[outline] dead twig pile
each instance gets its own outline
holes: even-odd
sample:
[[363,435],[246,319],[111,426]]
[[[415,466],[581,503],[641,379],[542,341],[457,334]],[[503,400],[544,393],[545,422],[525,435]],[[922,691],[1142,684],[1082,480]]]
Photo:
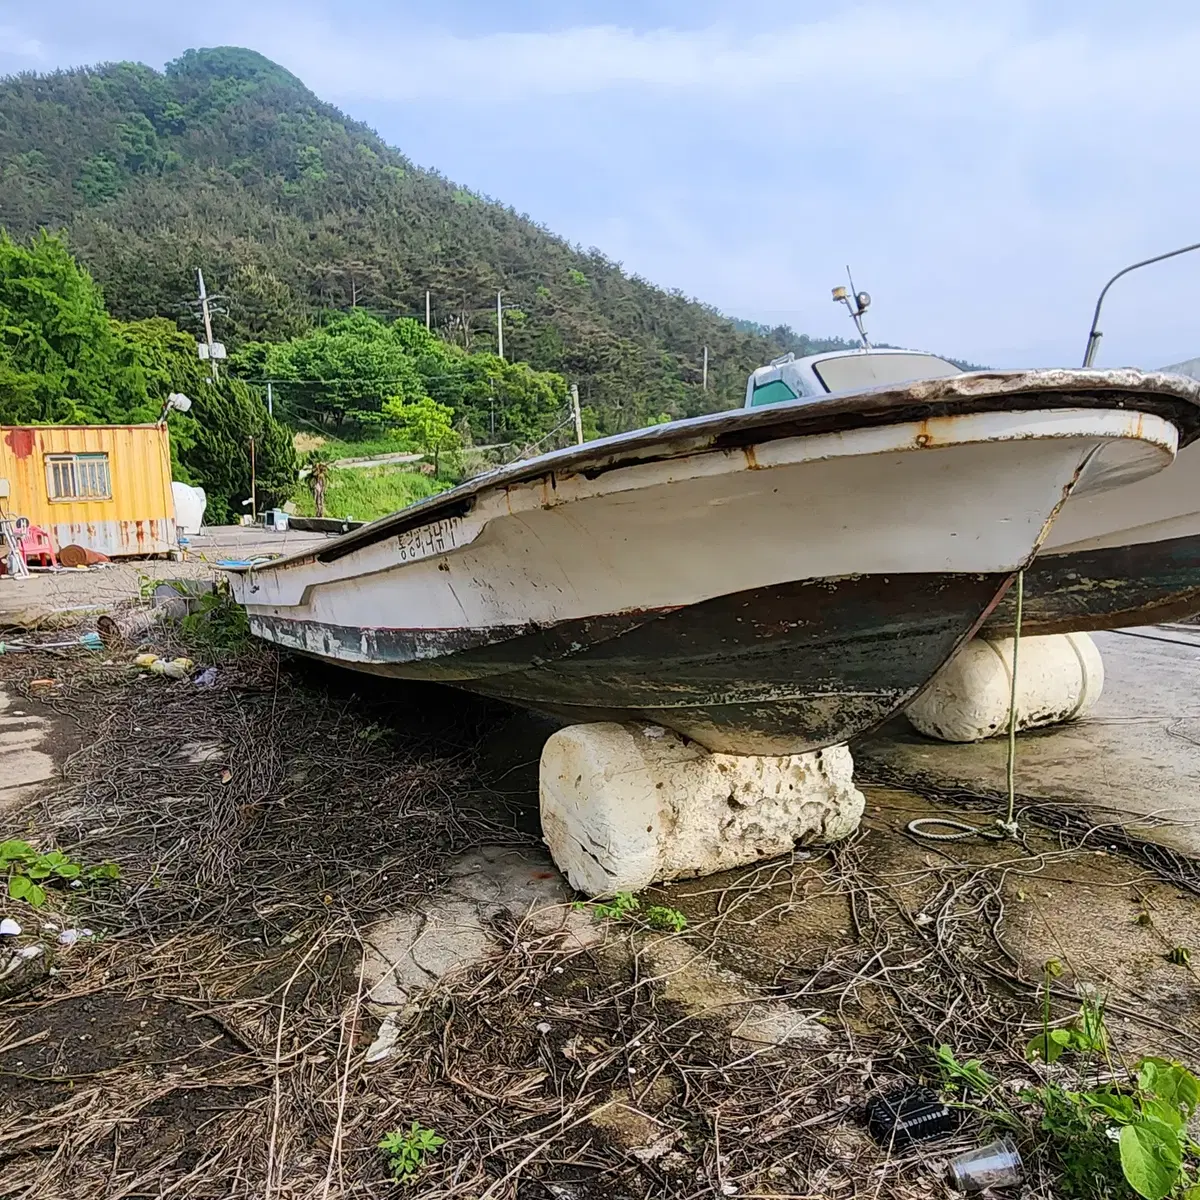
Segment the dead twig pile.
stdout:
[[[380,1019],[364,999],[362,938],[370,922],[434,896],[447,860],[472,846],[529,842],[528,819],[481,785],[476,748],[490,715],[469,701],[387,700],[372,682],[354,692],[256,651],[225,665],[211,689],[138,676],[124,663],[82,669],[65,659],[0,660],[9,692],[43,696],[83,743],[66,761],[62,781],[27,814],[81,860],[121,862],[121,887],[80,896],[77,915],[105,937],[62,958],[36,994],[8,1004],[0,1028],[0,1194],[51,1200],[91,1197],[367,1198],[388,1194],[379,1137],[417,1121],[445,1138],[408,1192],[425,1200],[631,1200],[725,1196],[912,1198],[943,1194],[936,1172],[946,1148],[890,1155],[863,1132],[860,1105],[873,1089],[934,1074],[933,1048],[984,1058],[1008,1091],[1036,1077],[1019,1050],[1038,1025],[1038,976],[1010,942],[1008,914],[1015,893],[1091,857],[1071,835],[929,848],[871,831],[836,850],[674,888],[655,898],[687,910],[688,930],[670,937],[611,924],[602,943],[584,943],[529,919],[495,918],[487,961],[456,970],[397,1018],[400,1038],[386,1060],[365,1062]],[[1199,1031],[1114,997],[1109,1009],[1173,1052],[1195,1054]],[[1052,1195],[1049,1169],[1031,1151],[1032,1196]],[[962,1146],[992,1132],[984,1117],[969,1118]],[[1059,1014],[1074,1001],[1066,976],[1055,986]]]

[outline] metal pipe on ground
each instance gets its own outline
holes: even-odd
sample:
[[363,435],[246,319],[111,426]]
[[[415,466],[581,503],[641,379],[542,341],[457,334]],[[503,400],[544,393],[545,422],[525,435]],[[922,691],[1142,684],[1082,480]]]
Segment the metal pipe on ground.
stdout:
[[96,619],[97,629],[106,647],[114,648],[122,646],[131,647],[139,645],[150,630],[167,620],[178,621],[188,614],[188,606],[186,598],[180,597],[154,606],[137,607],[114,613],[103,615]]

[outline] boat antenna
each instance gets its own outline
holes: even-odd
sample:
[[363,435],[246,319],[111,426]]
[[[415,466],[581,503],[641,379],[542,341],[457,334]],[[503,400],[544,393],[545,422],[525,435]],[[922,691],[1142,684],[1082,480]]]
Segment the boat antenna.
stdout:
[[1200,243],[1196,243],[1134,263],[1126,267],[1110,278],[1101,291],[1096,304],[1082,366],[1089,369],[1093,364],[1100,340],[1103,335],[1098,329],[1101,308],[1109,288],[1121,277],[1139,268],[1200,249]]
[[862,319],[871,302],[871,296],[864,291],[859,293],[855,289],[849,265],[846,267],[850,290],[844,287],[835,287],[832,292],[833,301],[845,304],[856,326],[864,350],[870,350],[871,346]]

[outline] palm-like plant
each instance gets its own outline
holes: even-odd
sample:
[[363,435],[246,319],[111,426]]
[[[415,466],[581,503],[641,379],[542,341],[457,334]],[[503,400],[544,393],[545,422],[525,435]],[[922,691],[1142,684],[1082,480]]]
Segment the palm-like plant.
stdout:
[[325,490],[332,463],[321,449],[314,449],[306,456],[304,469],[302,473],[313,496],[315,517],[325,517]]

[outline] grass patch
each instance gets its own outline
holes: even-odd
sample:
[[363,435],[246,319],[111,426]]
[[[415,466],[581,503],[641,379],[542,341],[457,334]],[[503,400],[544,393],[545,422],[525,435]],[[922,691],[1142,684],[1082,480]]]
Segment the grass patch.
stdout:
[[[330,469],[326,486],[325,501],[326,515],[337,518],[370,521],[384,516],[454,486],[449,480],[432,478],[416,472],[386,466],[366,469]],[[311,491],[301,490],[294,496],[298,515],[313,516],[315,511]]]

